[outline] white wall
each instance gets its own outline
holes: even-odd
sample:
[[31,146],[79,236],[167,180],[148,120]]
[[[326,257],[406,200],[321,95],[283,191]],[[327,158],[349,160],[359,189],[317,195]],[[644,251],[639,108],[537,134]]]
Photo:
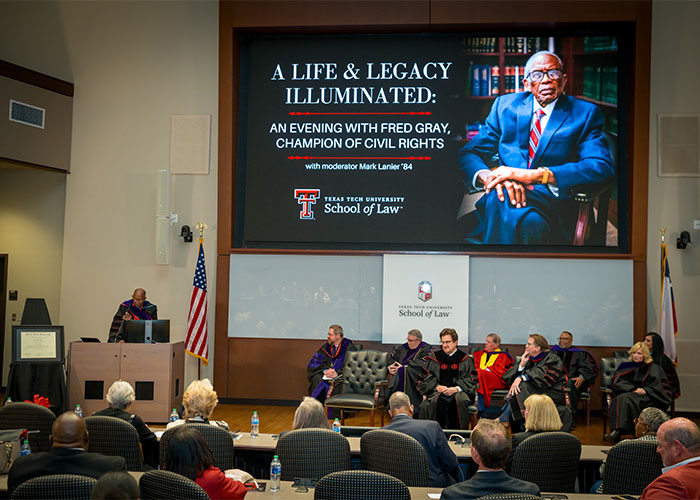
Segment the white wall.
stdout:
[[[8,254],[8,269],[7,284],[8,290],[18,290],[18,301],[6,301],[6,323],[0,326],[5,328],[4,357],[2,364],[2,381],[6,383],[11,358],[11,326],[20,324],[26,298],[45,298],[52,321],[58,325],[60,302],[61,271],[66,183],[66,174],[29,169],[19,170],[0,170],[0,254]],[[12,321],[12,314],[16,314],[16,320]]]
[[[700,296],[700,231],[693,229],[693,219],[700,219],[700,178],[659,178],[657,155],[657,114],[700,114],[700,73],[696,64],[700,57],[700,31],[696,25],[700,15],[700,2],[676,1],[654,1],[653,8],[651,75],[649,182],[648,217],[648,292],[648,330],[658,330],[660,290],[660,244],[659,227],[665,227],[671,274],[674,291],[679,332],[677,344],[682,396],[676,403],[677,410],[700,411],[700,366],[697,362],[700,357],[700,308],[697,301]],[[692,243],[684,250],[676,249],[676,239],[683,230],[690,231]]]
[[[60,310],[57,320],[66,326],[66,341],[92,335],[106,339],[110,322],[119,302],[130,297],[135,286],[147,289],[149,299],[158,304],[160,317],[171,319],[171,340],[183,341],[198,243],[186,244],[178,237],[180,226],[202,220],[210,225],[205,237],[209,294],[210,354],[213,350],[216,258],[216,187],[218,100],[218,3],[214,1],[76,2],[0,2],[0,58],[75,83],[71,174],[67,179]],[[170,122],[172,114],[207,114],[212,116],[210,174],[172,176],[171,209],[181,217],[170,238],[171,258],[169,266],[155,265],[156,170],[169,168]],[[187,356],[186,380],[196,377],[196,360]],[[37,43],[36,23],[45,30]],[[202,376],[211,376],[211,364],[202,370]]]

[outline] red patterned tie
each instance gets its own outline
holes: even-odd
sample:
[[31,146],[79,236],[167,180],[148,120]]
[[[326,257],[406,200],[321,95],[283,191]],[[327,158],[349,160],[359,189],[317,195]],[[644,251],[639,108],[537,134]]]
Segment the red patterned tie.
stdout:
[[531,164],[536,152],[541,135],[541,128],[540,119],[545,113],[542,109],[538,109],[535,113],[535,118],[532,125],[530,133],[529,142],[528,168],[530,168]]

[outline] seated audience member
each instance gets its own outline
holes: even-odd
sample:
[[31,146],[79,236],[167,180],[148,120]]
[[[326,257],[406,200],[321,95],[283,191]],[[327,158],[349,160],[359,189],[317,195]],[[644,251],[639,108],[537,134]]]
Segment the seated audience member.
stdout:
[[407,335],[407,342],[402,345],[395,347],[390,354],[387,362],[389,363],[388,370],[392,377],[387,390],[387,394],[391,394],[397,391],[405,392],[411,400],[411,403],[416,406],[420,403],[421,398],[416,388],[416,383],[420,376],[422,371],[422,360],[432,352],[432,346],[423,341],[421,332],[417,329],[411,329]]
[[562,427],[562,423],[557,409],[552,400],[549,396],[542,394],[533,394],[527,398],[524,402],[525,409],[524,413],[526,430],[512,435],[512,443],[510,456],[505,469],[509,472],[515,450],[524,440],[531,436],[544,432],[560,431]]
[[407,394],[397,391],[389,399],[389,412],[393,421],[383,428],[406,434],[416,439],[425,450],[428,457],[429,467],[429,486],[434,487],[445,487],[455,483],[458,472],[458,460],[448,443],[442,428],[435,421],[425,420],[414,420],[412,416],[414,409]]
[[503,469],[505,463],[510,453],[511,441],[504,426],[495,420],[480,419],[471,434],[471,457],[478,466],[478,470],[472,478],[448,487],[444,489],[440,498],[444,500],[472,500],[486,495],[498,493],[514,493],[519,492],[540,496],[540,488],[535,484],[510,477]]
[[151,303],[146,300],[146,290],[137,287],[134,291],[131,299],[125,301],[120,304],[111,324],[108,342],[124,342],[125,322],[131,320],[154,320],[158,319],[157,310],[157,306]]
[[590,385],[594,382],[599,370],[598,364],[593,356],[586,351],[572,346],[573,340],[573,336],[569,331],[564,331],[560,333],[559,344],[552,347],[552,351],[562,359],[564,370],[569,391],[570,408],[575,415],[581,393],[587,391]]
[[140,498],[140,490],[135,478],[127,472],[108,472],[101,477],[93,487],[91,495],[91,500],[131,500]]
[[673,362],[664,352],[665,348],[664,341],[658,333],[654,332],[649,332],[645,337],[644,342],[649,350],[654,364],[659,365],[665,374],[672,393],[673,398],[676,399],[680,397],[680,384],[676,370]]
[[219,421],[209,420],[218,402],[218,397],[211,383],[207,378],[202,380],[196,380],[191,383],[183,395],[184,419],[179,419],[173,422],[167,423],[166,429],[181,425],[186,422],[191,423],[209,423],[223,428],[228,430],[228,424],[224,421]]
[[324,407],[318,400],[307,396],[302,401],[295,412],[293,425],[293,429],[314,428],[331,429]]
[[154,433],[150,430],[139,416],[134,414],[130,414],[127,410],[131,404],[135,401],[135,391],[127,381],[119,380],[114,382],[108,391],[106,398],[109,403],[109,407],[94,413],[95,416],[109,416],[121,419],[131,424],[137,431],[142,448],[145,463],[153,468],[157,468],[159,464],[159,445],[158,440]]
[[351,340],[343,337],[343,330],[340,325],[334,324],[329,327],[327,338],[328,342],[322,345],[315,354],[307,366],[307,377],[310,383],[309,390],[310,396],[324,403],[330,385],[329,381],[340,375],[345,361],[345,357],[348,350],[352,351],[356,350]]
[[477,384],[477,377],[473,362],[470,356],[457,348],[458,338],[457,332],[450,328],[445,328],[440,333],[440,337],[442,349],[430,354],[426,359],[423,377],[418,385],[418,389],[424,398],[419,407],[418,418],[424,419],[435,420],[444,428],[455,428],[468,429],[469,421],[468,406],[474,403]]
[[184,425],[175,430],[168,444],[166,458],[166,470],[180,474],[192,480],[205,490],[208,496],[213,499],[241,499],[245,497],[246,489],[243,483],[229,478],[218,468],[214,466],[214,457],[208,445],[202,435],[195,429]]
[[545,394],[549,396],[557,407],[563,422],[565,430],[569,430],[571,422],[571,414],[565,404],[565,398],[564,387],[566,383],[566,379],[561,360],[555,353],[550,350],[548,342],[542,335],[532,333],[529,337],[519,365],[513,365],[502,378],[511,385],[508,394],[510,404],[499,419],[506,422],[511,416],[515,423],[515,429],[520,430],[523,418],[524,402],[531,394]]
[[84,420],[74,412],[70,411],[62,414],[53,422],[51,438],[52,452],[41,452],[19,457],[11,467],[8,478],[8,489],[10,493],[18,486],[28,480],[40,476],[58,474],[74,474],[92,477],[98,479],[104,474],[111,471],[126,471],[124,458],[87,452],[89,443],[89,437]]
[[491,403],[491,396],[494,390],[501,389],[506,389],[510,386],[502,378],[509,368],[513,366],[514,360],[508,353],[500,349],[501,337],[495,333],[490,333],[486,338],[484,349],[474,352],[474,363],[477,371],[479,387],[477,393],[479,415],[482,415],[489,407]]
[[695,423],[685,418],[675,418],[662,424],[659,428],[657,434],[658,443],[657,451],[660,455],[665,466],[662,470],[662,474],[647,486],[642,495],[640,500],[664,500],[668,499],[683,500],[700,499],[700,430]]
[[[648,407],[643,410],[635,420],[635,440],[642,441],[649,441],[657,444],[657,432],[660,425],[669,420],[669,416],[663,411],[653,407]],[[600,480],[595,483],[591,489],[591,493],[602,493],[604,480]],[[605,457],[599,469],[601,477],[603,477],[607,457]]]
[[670,391],[664,375],[659,365],[653,363],[647,347],[643,342],[638,342],[629,349],[630,357],[629,361],[620,363],[612,380],[611,387],[615,395],[611,402],[609,412],[609,423],[611,432],[605,436],[606,440],[617,442],[622,434],[632,433],[634,426],[634,420],[644,408],[652,406],[664,410],[668,408],[671,400]]

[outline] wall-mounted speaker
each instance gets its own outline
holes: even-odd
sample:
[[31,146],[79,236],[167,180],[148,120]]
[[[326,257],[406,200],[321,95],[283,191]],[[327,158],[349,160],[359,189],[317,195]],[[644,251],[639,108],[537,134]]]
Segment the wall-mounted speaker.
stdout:
[[169,257],[168,244],[170,224],[170,207],[169,203],[170,197],[170,172],[167,170],[157,170],[157,194],[155,246],[156,258],[156,264],[165,265],[169,264]]
[[658,175],[662,177],[700,177],[700,115],[665,115],[659,114],[658,119]]

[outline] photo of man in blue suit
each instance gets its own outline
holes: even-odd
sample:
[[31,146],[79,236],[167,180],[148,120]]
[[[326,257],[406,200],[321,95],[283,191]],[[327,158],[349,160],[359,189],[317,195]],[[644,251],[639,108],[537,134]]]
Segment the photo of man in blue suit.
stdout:
[[567,79],[561,59],[553,52],[541,51],[530,57],[525,66],[523,85],[526,91],[503,95],[496,99],[483,127],[476,136],[460,150],[459,162],[468,193],[485,192],[476,204],[478,224],[465,238],[470,243],[501,245],[568,245],[572,244],[578,208],[572,194],[582,186],[599,185],[615,177],[614,165],[603,131],[604,121],[602,111],[594,104],[563,94]]

